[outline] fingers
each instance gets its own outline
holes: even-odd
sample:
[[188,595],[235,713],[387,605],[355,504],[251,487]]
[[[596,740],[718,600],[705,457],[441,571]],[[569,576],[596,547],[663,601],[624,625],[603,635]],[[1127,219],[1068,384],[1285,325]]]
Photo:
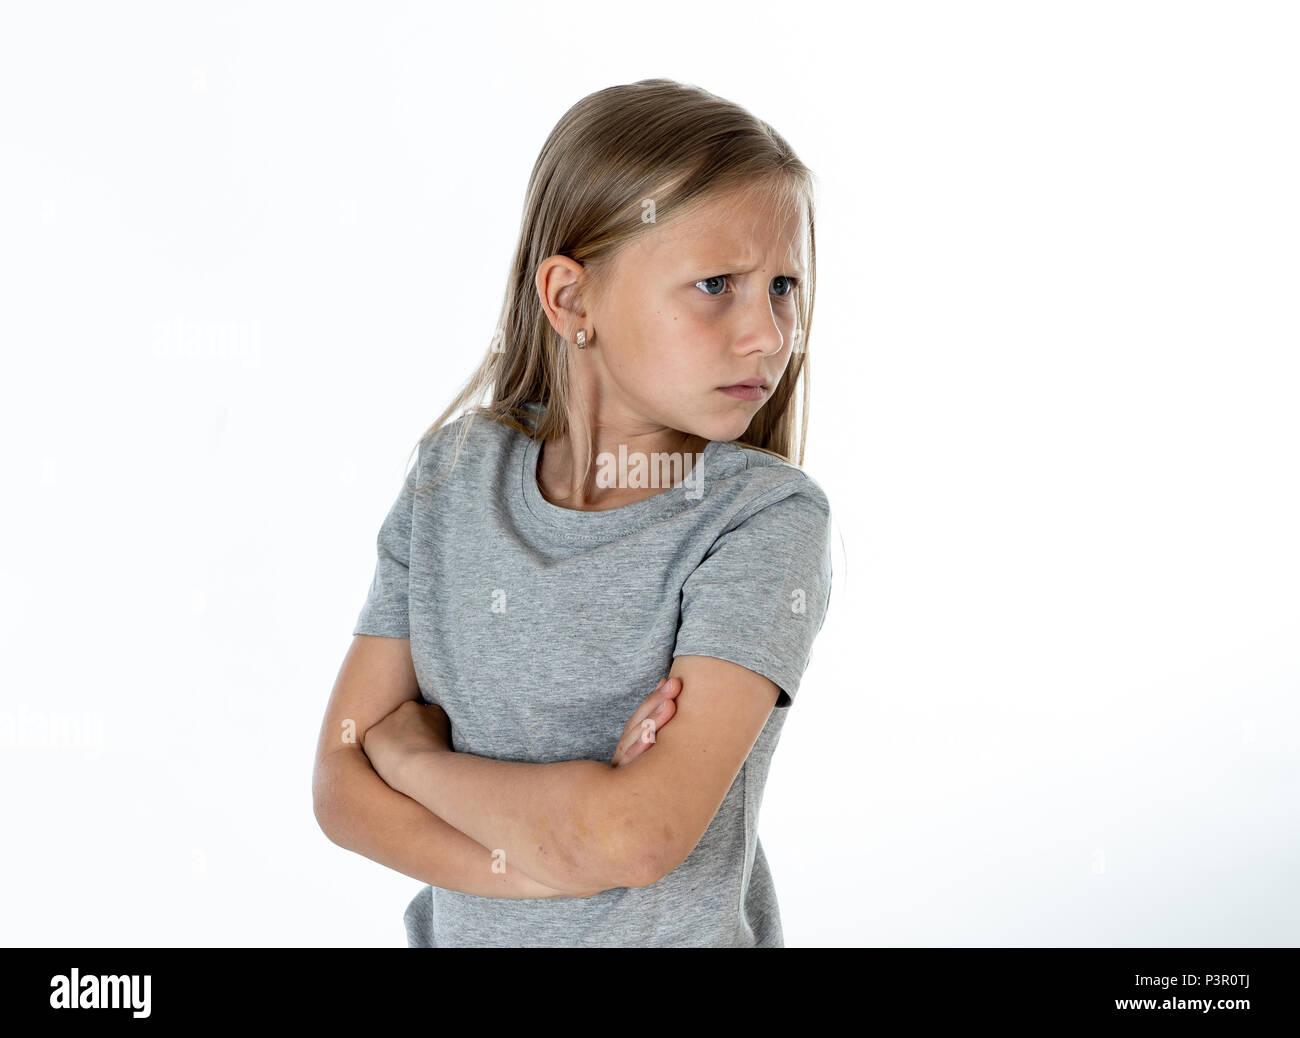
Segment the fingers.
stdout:
[[643,720],[641,728],[633,733],[621,749],[621,764],[627,764],[638,757],[654,744],[657,732],[669,721],[675,712],[675,701],[667,700],[662,712]]
[[669,677],[663,680],[635,711],[624,730],[623,740],[627,741],[628,736],[638,737],[643,729],[643,723],[647,718],[656,717],[666,703],[671,702],[680,692],[682,684],[679,678]]
[[680,692],[682,687],[682,681],[676,677],[668,677],[662,682],[640,707],[634,716],[634,720],[639,721],[657,712],[660,706],[666,702],[672,702]]
[[646,734],[660,728],[672,715],[675,709],[674,701],[682,688],[681,679],[674,677],[667,677],[661,681],[647,698],[642,702],[629,720],[620,737],[618,746],[611,761],[611,765],[618,766],[627,750],[638,744],[640,740],[651,741]]
[[653,713],[641,719],[640,723],[634,727],[630,724],[621,741],[617,753],[618,758],[626,762],[638,755],[655,742],[657,734],[671,719],[675,714],[676,706],[674,698],[667,698],[662,701],[662,710],[658,713]]

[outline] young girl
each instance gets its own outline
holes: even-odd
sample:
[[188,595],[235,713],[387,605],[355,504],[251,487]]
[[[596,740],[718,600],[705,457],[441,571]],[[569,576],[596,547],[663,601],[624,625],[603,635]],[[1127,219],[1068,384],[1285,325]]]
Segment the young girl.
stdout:
[[783,946],[780,910],[756,826],[770,761],[827,608],[831,584],[829,502],[802,468],[815,267],[812,175],[777,132],[736,105],[696,88],[657,78],[602,90],[579,101],[551,132],[532,173],[498,333],[473,378],[417,444],[417,460],[379,531],[377,568],[323,724],[313,787],[318,820],[333,841],[426,881],[404,912],[409,946]]

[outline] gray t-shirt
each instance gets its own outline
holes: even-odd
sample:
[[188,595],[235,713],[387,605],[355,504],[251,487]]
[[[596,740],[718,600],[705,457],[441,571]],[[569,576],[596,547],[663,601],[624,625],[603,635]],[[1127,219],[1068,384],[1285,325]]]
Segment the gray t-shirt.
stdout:
[[[545,500],[536,481],[541,442],[487,416],[475,415],[452,473],[430,491],[412,493],[446,471],[467,416],[462,415],[425,442],[379,532],[377,569],[353,633],[408,638],[423,700],[441,705],[450,719],[453,750],[498,759],[539,763],[584,759],[608,762],[631,715],[679,655],[707,655],[732,661],[767,677],[781,689],[775,708],[702,839],[681,865],[652,886],[609,889],[589,898],[517,899],[482,897],[425,885],[407,906],[404,922],[410,947],[582,946],[783,947],[783,935],[775,888],[756,829],[770,761],[824,619],[831,588],[830,513],[826,494],[799,467],[734,443],[711,441],[686,479],[648,499],[602,512],[565,509]],[[522,422],[531,430],[542,405],[531,403]]]

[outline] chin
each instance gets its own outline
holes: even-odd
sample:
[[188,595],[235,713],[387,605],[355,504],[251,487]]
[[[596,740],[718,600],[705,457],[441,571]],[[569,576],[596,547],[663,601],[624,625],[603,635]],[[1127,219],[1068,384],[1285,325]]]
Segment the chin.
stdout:
[[666,423],[682,431],[707,440],[729,442],[743,435],[749,427],[755,414],[764,401],[752,402],[733,401],[734,406],[718,407],[715,400],[711,412],[695,415],[693,421],[682,415],[685,424],[678,425],[670,420]]
[[744,434],[752,422],[753,412],[739,411],[734,415],[708,423],[710,428],[699,431],[699,435],[706,437],[707,439],[725,442],[735,440]]

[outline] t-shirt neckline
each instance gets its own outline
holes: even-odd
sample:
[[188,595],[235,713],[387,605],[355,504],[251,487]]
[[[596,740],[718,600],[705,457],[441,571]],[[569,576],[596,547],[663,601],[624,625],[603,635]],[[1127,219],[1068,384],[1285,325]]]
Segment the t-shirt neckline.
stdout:
[[[564,508],[547,500],[541,492],[536,476],[542,441],[534,436],[524,437],[520,471],[522,498],[529,512],[537,519],[551,527],[564,530],[566,534],[580,536],[607,536],[643,525],[649,517],[680,511],[684,503],[695,499],[686,497],[688,489],[699,488],[700,496],[707,491],[710,469],[724,443],[720,441],[710,441],[687,478],[670,488],[639,501],[610,509],[591,511]],[[543,409],[539,403],[531,403],[528,408],[536,415]],[[704,480],[704,487],[696,480]]]

